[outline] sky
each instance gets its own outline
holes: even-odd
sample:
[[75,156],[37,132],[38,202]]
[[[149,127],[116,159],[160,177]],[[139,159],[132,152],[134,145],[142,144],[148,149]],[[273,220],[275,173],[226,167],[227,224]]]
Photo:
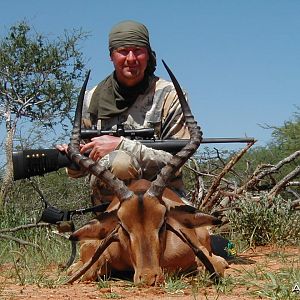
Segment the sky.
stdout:
[[[135,20],[145,24],[149,30],[152,49],[156,51],[158,64],[156,74],[169,80],[161,61],[165,60],[184,89],[188,92],[191,109],[203,131],[204,137],[253,137],[258,140],[256,146],[264,146],[271,141],[272,130],[263,128],[267,126],[282,126],[285,121],[291,120],[300,103],[300,0],[294,0],[177,0],[154,0],[150,1],[136,0],[115,0],[111,1],[91,0],[80,1],[76,0],[0,0],[0,36],[4,36],[12,25],[24,20],[39,33],[52,36],[61,36],[65,30],[81,29],[89,33],[89,38],[80,45],[91,73],[89,87],[93,87],[112,71],[112,64],[109,58],[108,47],[108,34],[113,25],[123,20]],[[223,145],[218,148],[230,149],[231,145]]]

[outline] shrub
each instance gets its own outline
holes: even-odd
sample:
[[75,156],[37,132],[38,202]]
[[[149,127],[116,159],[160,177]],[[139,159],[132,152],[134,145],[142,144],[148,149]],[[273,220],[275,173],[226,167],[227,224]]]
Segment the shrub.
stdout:
[[291,202],[285,200],[280,196],[273,198],[273,202],[270,206],[266,194],[260,194],[259,198],[248,195],[235,202],[235,207],[239,207],[237,209],[229,211],[227,215],[231,225],[232,233],[235,239],[241,239],[247,241],[250,246],[255,246],[271,244],[286,245],[295,245],[300,243],[300,212],[291,209]]

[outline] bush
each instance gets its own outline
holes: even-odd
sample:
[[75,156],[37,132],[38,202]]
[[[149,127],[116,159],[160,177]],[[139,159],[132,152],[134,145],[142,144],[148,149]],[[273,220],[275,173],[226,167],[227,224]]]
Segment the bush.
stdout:
[[38,221],[45,204],[42,200],[38,191],[39,190],[45,200],[51,205],[61,209],[72,210],[91,206],[89,185],[84,178],[73,179],[68,177],[64,169],[60,169],[59,171],[46,174],[43,176],[37,176],[30,179],[33,185],[27,180],[23,180],[15,181],[13,188],[9,195],[9,201],[6,206],[7,210],[11,208],[18,212],[26,212],[29,217],[30,215],[31,222]]
[[[71,254],[71,246],[69,241],[62,236],[58,236],[53,230],[54,228],[49,226],[34,228],[36,227],[20,229],[16,231],[8,232],[5,231],[6,228],[16,228],[30,223],[32,216],[23,211],[14,211],[11,206],[4,212],[0,212],[0,242],[1,246],[0,255],[0,265],[3,265],[2,274],[4,277],[11,278],[17,283],[23,285],[29,283],[35,283],[41,285],[52,285],[57,283],[65,277],[65,271],[59,266],[64,266]],[[53,274],[52,280],[48,279],[50,274]],[[54,268],[53,266],[58,266]]]
[[229,219],[234,239],[241,239],[248,242],[250,246],[257,246],[270,244],[287,245],[295,245],[300,243],[300,212],[291,209],[291,202],[285,200],[279,196],[274,198],[273,202],[270,206],[266,194],[260,194],[259,198],[248,195],[236,202],[235,205],[239,209],[232,210],[227,213],[228,220]]
[[[33,227],[40,219],[45,205],[36,189],[32,186],[28,180],[21,180],[15,182],[12,190],[9,195],[9,200],[4,209],[0,213],[0,263],[20,261],[19,256],[24,264],[21,271],[16,266],[12,269],[17,273],[27,269],[34,273],[34,269],[43,272],[45,267],[52,262],[62,264],[66,263],[71,253],[71,243],[63,236],[56,235],[56,226]],[[44,198],[53,206],[59,209],[68,210],[83,208],[91,206],[89,191],[89,187],[83,178],[74,180],[67,177],[64,170],[60,170],[57,172],[53,172],[42,177],[31,178],[35,185],[41,192]],[[91,214],[79,215],[74,218],[75,228],[77,228],[93,216]]]

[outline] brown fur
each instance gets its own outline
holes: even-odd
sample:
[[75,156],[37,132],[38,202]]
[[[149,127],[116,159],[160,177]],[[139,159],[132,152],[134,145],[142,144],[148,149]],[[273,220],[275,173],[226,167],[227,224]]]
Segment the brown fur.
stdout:
[[122,225],[118,232],[119,242],[113,242],[104,252],[97,261],[83,276],[81,280],[94,280],[99,276],[107,275],[112,270],[123,271],[134,270],[134,283],[144,282],[149,285],[156,284],[163,281],[163,270],[170,271],[183,271],[202,267],[202,263],[195,256],[190,247],[172,232],[165,230],[163,225],[165,221],[178,231],[182,230],[200,250],[202,250],[220,276],[224,276],[224,270],[229,266],[223,258],[213,255],[211,249],[209,232],[204,226],[211,225],[211,217],[207,215],[188,214],[180,211],[172,210],[176,207],[184,205],[179,197],[171,190],[165,189],[162,200],[143,194],[149,187],[150,183],[142,179],[130,185],[130,189],[135,192],[135,196],[120,203],[118,199],[114,198],[106,213],[74,232],[71,236],[79,240],[87,240],[81,243],[79,261],[71,266],[68,273],[73,274],[89,261],[103,238],[120,222]]

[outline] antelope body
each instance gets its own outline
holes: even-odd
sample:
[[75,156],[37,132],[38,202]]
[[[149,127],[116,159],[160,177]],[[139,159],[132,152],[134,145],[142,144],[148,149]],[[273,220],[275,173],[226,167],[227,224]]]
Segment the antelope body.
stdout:
[[192,241],[207,257],[218,275],[223,276],[227,263],[223,258],[214,255],[211,251],[209,230],[201,226],[207,226],[218,224],[218,220],[211,216],[199,213],[194,209],[183,204],[181,200],[173,191],[165,189],[161,202],[154,198],[142,198],[141,196],[150,183],[143,179],[137,181],[128,187],[137,195],[131,199],[121,203],[116,197],[106,211],[71,235],[71,239],[83,241],[80,251],[80,259],[69,270],[69,274],[75,274],[89,261],[104,238],[120,223],[122,224],[117,231],[118,241],[111,243],[97,260],[81,278],[85,281],[92,281],[113,271],[134,271],[134,282],[152,285],[163,281],[163,272],[184,271],[191,270],[202,266],[201,262],[195,255],[190,247],[172,231],[166,230],[169,225],[176,230],[184,232]]
[[213,254],[211,250],[209,232],[205,227],[221,223],[218,219],[198,211],[194,208],[183,204],[179,196],[171,190],[166,187],[168,181],[197,149],[201,142],[202,134],[193,117],[177,80],[165,64],[177,92],[191,137],[190,142],[178,153],[171,160],[161,171],[152,183],[142,179],[134,182],[127,187],[124,183],[116,178],[110,171],[88,158],[80,154],[79,147],[81,115],[83,96],[88,76],[82,89],[76,109],[73,133],[68,151],[69,157],[78,164],[103,180],[114,191],[115,197],[106,211],[76,231],[69,238],[73,240],[83,241],[81,248],[79,261],[72,266],[68,272],[72,275],[68,282],[72,283],[83,275],[83,280],[94,280],[99,275],[105,275],[110,270],[126,271],[130,270],[134,271],[134,282],[150,285],[160,283],[163,279],[163,271],[188,270],[203,264],[214,277],[223,276],[224,270],[228,265],[224,259]]

